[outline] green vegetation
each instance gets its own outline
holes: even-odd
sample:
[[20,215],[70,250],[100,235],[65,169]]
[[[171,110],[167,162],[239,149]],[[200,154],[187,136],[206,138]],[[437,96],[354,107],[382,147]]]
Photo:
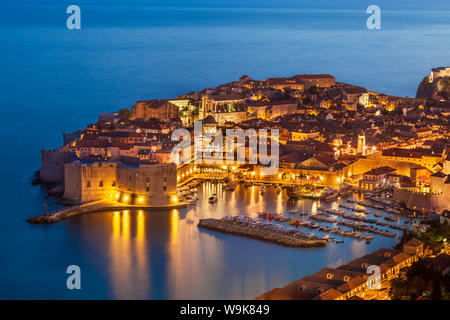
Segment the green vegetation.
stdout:
[[357,111],[362,112],[365,108],[365,106],[363,104],[359,103],[357,105]]
[[444,242],[447,242],[450,236],[450,226],[446,223],[442,224],[437,221],[430,223],[430,226],[425,233],[418,233],[417,236],[425,245],[432,249],[436,253],[441,251],[444,245]]
[[404,232],[404,233],[400,241],[395,247],[397,249],[402,249],[403,244],[415,237],[424,243],[424,247],[426,247],[433,250],[434,253],[440,253],[444,245],[444,242],[448,242],[450,238],[450,226],[446,223],[442,224],[438,221],[433,221],[429,223],[430,225],[426,232],[422,233],[413,234],[412,232]]
[[319,91],[317,87],[315,86],[311,86],[307,91],[308,94],[313,95],[318,95],[319,93]]
[[449,288],[442,277],[434,268],[433,259],[420,259],[420,260],[412,264],[404,274],[395,279],[391,280],[390,295],[391,299],[395,300],[406,299],[419,299],[417,298],[428,300],[450,300]]
[[119,110],[119,115],[124,119],[128,120],[130,119],[132,115],[131,111],[126,108],[124,108]]

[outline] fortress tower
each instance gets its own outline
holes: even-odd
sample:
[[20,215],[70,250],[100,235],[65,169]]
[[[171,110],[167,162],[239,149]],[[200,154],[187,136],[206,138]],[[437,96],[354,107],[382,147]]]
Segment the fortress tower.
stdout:
[[438,78],[441,77],[450,77],[450,67],[438,67],[440,68],[435,68],[431,69],[431,80],[433,81]]
[[357,148],[357,154],[365,155],[365,151],[366,147],[365,143],[366,141],[364,133],[362,133],[358,135]]

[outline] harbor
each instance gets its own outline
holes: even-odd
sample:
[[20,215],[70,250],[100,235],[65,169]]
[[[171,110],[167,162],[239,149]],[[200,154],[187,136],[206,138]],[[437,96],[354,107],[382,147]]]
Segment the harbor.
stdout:
[[[244,215],[228,215],[218,219],[211,218],[201,219],[198,224],[199,227],[224,233],[272,242],[283,246],[300,247],[311,247],[324,246],[332,242],[339,244],[352,240],[363,241],[368,245],[377,237],[399,239],[404,231],[409,230],[411,219],[416,217],[408,217],[402,213],[398,204],[386,198],[382,198],[381,193],[359,193],[346,190],[344,198],[339,197],[328,198],[335,192],[330,192],[320,200],[311,199],[308,195],[301,199],[291,199],[289,188],[275,184],[251,183],[246,182],[238,183],[231,183],[225,179],[213,179],[204,183],[212,191],[208,196],[209,205],[213,205],[217,202],[219,197],[233,197],[235,192],[249,191],[258,198],[264,198],[267,193],[286,200],[284,205],[276,212],[265,209],[254,214]],[[186,194],[184,200],[192,200],[191,205],[198,200],[197,190],[201,188],[202,184],[201,180],[193,180],[180,190]],[[306,201],[313,204],[309,209],[298,206]]]
[[[104,260],[112,265],[106,274],[111,280],[112,291],[110,297],[117,298],[129,296],[123,281],[134,283],[135,276],[140,278],[139,285],[133,287],[133,296],[160,299],[168,298],[179,299],[189,298],[196,299],[212,296],[222,299],[250,299],[272,288],[313,273],[324,266],[337,266],[383,247],[392,247],[403,232],[384,226],[379,227],[396,233],[398,237],[391,237],[365,232],[360,233],[373,236],[373,240],[359,239],[354,237],[332,233],[332,229],[340,228],[350,231],[350,227],[343,226],[332,221],[346,219],[337,215],[325,214],[320,209],[332,209],[363,216],[349,209],[338,207],[340,203],[373,212],[364,216],[369,219],[376,218],[375,214],[382,214],[376,221],[392,223],[382,218],[388,215],[387,211],[363,207],[355,201],[369,201],[363,194],[353,193],[346,198],[332,201],[305,199],[291,200],[287,195],[287,188],[266,184],[261,192],[262,185],[238,183],[234,190],[226,189],[227,181],[193,179],[179,186],[179,201],[196,198],[199,199],[183,208],[166,210],[126,207],[75,215],[51,226],[51,230],[66,230],[77,237],[76,245],[67,248],[68,252],[75,252],[93,242]],[[198,227],[200,219],[221,219],[226,217],[238,217],[295,230],[298,235],[320,238],[329,235],[331,239],[324,245],[313,247],[292,247],[241,235],[221,232]],[[155,259],[167,270],[166,279],[164,284],[165,292],[158,284],[161,274],[156,269]],[[400,220],[400,226],[411,220],[403,214],[388,214]],[[43,234],[47,228],[30,226],[31,231]],[[292,220],[310,224],[311,227],[290,225]],[[49,198],[48,214],[58,211]],[[57,231],[51,242],[58,243]],[[331,221],[319,221],[324,215]],[[110,258],[111,253],[122,258],[118,259]],[[312,241],[307,238],[299,237],[300,241]],[[215,194],[215,201],[208,201]],[[273,236],[278,237],[279,233],[274,231]],[[230,288],[224,291],[218,288]]]

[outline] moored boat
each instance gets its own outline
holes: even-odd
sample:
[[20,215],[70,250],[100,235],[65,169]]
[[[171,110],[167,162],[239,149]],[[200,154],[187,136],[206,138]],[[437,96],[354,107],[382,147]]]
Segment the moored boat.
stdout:
[[209,204],[210,203],[214,203],[218,201],[217,195],[216,194],[212,194],[208,199]]

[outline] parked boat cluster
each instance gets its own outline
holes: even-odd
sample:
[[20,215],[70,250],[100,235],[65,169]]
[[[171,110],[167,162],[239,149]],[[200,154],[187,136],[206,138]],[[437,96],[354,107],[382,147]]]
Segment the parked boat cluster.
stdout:
[[[371,224],[375,224],[381,226],[388,226],[394,229],[401,230],[407,230],[407,227],[392,223],[390,224],[386,222],[375,219],[369,218],[346,212],[342,210],[331,209],[325,208],[320,207],[318,210],[322,212],[341,217],[352,221],[341,220],[336,223],[342,225],[353,228],[355,230],[359,230],[382,235],[390,237],[395,237],[396,233],[378,228],[371,225]],[[387,216],[383,219],[391,221],[397,221],[397,217]]]
[[[280,240],[275,238],[285,236],[308,240],[335,241],[339,244],[343,242],[342,237],[347,237],[364,240],[369,243],[377,235],[389,237],[396,237],[397,233],[382,227],[387,227],[398,230],[407,230],[407,226],[398,224],[399,217],[392,215],[400,213],[398,205],[390,201],[382,199],[372,195],[366,195],[366,199],[358,201],[353,200],[341,201],[337,209],[333,208],[319,207],[317,215],[295,207],[288,210],[289,215],[294,215],[298,218],[273,212],[258,212],[258,218],[253,218],[246,216],[228,216],[214,222],[208,222],[208,228],[228,233],[244,235],[292,246],[293,244],[285,244],[288,239]],[[275,187],[277,191],[281,190],[281,186],[274,184],[268,184],[253,182],[245,182],[245,186],[258,186],[262,195],[268,187]],[[224,190],[234,191],[238,184],[234,181],[223,181]],[[193,183],[185,186],[181,191],[192,195],[197,185]],[[212,194],[207,200],[212,204],[217,201],[217,194]],[[335,194],[326,192],[334,198]],[[300,216],[308,216],[307,220]],[[369,207],[377,210],[368,210]],[[335,235],[340,235],[336,240]]]
[[199,180],[192,180],[192,181],[184,185],[177,188],[178,198],[180,202],[184,202],[190,205],[196,204],[196,203],[199,198],[197,194],[198,189],[197,188],[203,183]]
[[348,200],[348,202],[355,202],[360,205],[366,207],[370,207],[378,210],[382,210],[393,214],[400,214],[400,205],[396,202],[384,199],[381,198],[373,195],[366,195],[366,197],[365,198],[370,201],[354,201]]

